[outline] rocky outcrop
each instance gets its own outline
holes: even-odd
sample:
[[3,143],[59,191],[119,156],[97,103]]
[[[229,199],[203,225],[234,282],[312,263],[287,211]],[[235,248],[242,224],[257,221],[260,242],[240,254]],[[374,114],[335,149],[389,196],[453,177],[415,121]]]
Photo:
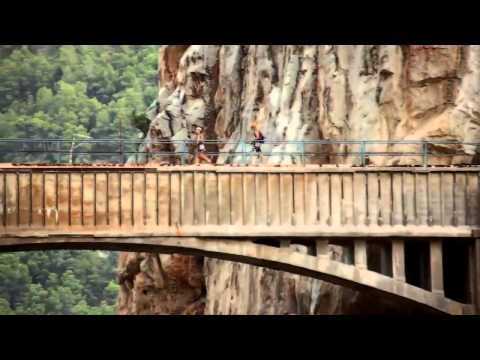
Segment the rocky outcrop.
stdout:
[[[119,259],[119,281],[121,285],[118,306],[118,314],[149,315],[155,314],[208,315],[286,315],[306,314],[317,315],[340,314],[396,314],[414,313],[419,309],[403,304],[394,303],[365,292],[359,292],[310,278],[260,267],[220,260],[177,255],[165,255],[138,253],[122,253]],[[330,246],[331,257],[341,261],[341,248]],[[295,251],[306,251],[305,246],[293,245]]]
[[[480,137],[478,105],[480,57],[479,46],[433,45],[410,46],[388,45],[325,45],[319,46],[215,45],[163,46],[160,51],[160,89],[159,93],[160,113],[152,122],[151,126],[161,138],[186,139],[193,123],[204,124],[207,128],[208,138],[229,142],[222,147],[222,153],[245,147],[244,140],[249,138],[249,125],[255,120],[269,141],[321,139],[346,140],[447,140],[474,141]],[[399,164],[420,162],[419,157],[372,157],[371,161],[378,164]],[[358,155],[335,158],[331,156],[315,156],[306,160],[315,163],[333,162],[354,163],[359,161]],[[420,151],[418,144],[409,148],[405,145],[370,145],[367,150]],[[293,153],[300,150],[295,144],[264,146],[264,152]],[[298,157],[280,155],[263,158],[264,163],[290,163],[299,161]],[[446,145],[440,147],[447,151],[458,150],[472,156],[475,148]],[[469,161],[467,156],[431,159],[448,163]],[[358,145],[337,145],[334,150],[347,153],[358,150]],[[226,154],[217,159],[219,163],[240,162],[241,158]],[[317,145],[310,145],[304,151],[316,150]]]
[[204,314],[205,290],[203,279],[203,259],[187,256],[138,253],[121,253],[119,259],[119,281],[121,285],[118,302],[118,314]]
[[[224,141],[224,145],[208,145],[210,151],[221,150],[216,163],[239,163],[245,160],[233,153],[237,150],[248,150],[249,129],[252,122],[256,122],[268,141],[323,139],[344,140],[431,140],[478,141],[480,137],[480,46],[441,45],[216,45],[169,45],[160,47],[158,112],[154,113],[146,142],[167,139],[179,140],[188,138],[193,124],[202,124],[206,129],[208,139]],[[367,294],[361,294],[320,281],[260,268],[217,260],[145,254],[123,254],[120,261],[122,292],[119,303],[121,313],[143,313],[280,314],[354,313],[360,311],[385,311],[386,307],[371,308]],[[304,149],[295,144],[265,144],[263,150],[274,155],[261,158],[264,163],[288,164],[304,162],[359,164],[359,145],[338,144],[333,146],[306,145]],[[433,149],[444,154],[461,153],[455,156],[431,157],[429,162],[439,164],[469,163],[475,153],[475,146],[440,144]],[[371,157],[369,161],[378,165],[417,164],[422,160],[419,156]],[[367,146],[369,151],[420,151],[420,145],[397,145],[377,144]],[[318,154],[302,159],[297,155],[299,151],[313,152]],[[178,144],[174,144],[172,151],[185,150]],[[163,281],[156,279],[161,272]],[[170,283],[177,284],[172,291]],[[339,152],[346,156],[333,156]]]

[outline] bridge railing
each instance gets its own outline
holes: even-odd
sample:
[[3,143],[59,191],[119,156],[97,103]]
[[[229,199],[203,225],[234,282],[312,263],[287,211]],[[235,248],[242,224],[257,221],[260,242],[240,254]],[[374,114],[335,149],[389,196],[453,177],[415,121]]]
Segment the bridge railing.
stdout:
[[[145,149],[146,140],[114,139],[90,139],[86,140],[64,139],[0,139],[0,162],[42,163],[95,163],[99,162],[118,163],[124,163],[129,158],[141,162],[152,156],[178,157],[184,164],[194,152],[195,140],[161,140],[149,143],[150,150]],[[411,157],[419,159],[421,165],[428,166],[432,157],[439,158],[462,156],[466,155],[465,148],[479,149],[480,143],[474,142],[416,140],[289,140],[265,140],[261,145],[262,150],[261,155],[265,157],[292,158],[298,163],[305,164],[314,159],[323,160],[328,163],[331,158],[356,158],[358,164],[363,166],[368,165],[370,160],[376,157]],[[258,155],[253,149],[252,140],[225,141],[221,140],[206,140],[207,154],[212,157],[221,158],[237,159],[236,163],[247,163],[250,158]]]

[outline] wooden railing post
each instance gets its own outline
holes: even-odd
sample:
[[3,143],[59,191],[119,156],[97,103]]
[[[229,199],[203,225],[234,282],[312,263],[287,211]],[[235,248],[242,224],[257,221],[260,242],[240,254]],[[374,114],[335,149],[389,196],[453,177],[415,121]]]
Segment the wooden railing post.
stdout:
[[357,239],[355,240],[354,241],[354,260],[355,266],[361,269],[367,269],[367,244],[366,240],[361,239]]
[[394,239],[392,243],[392,264],[393,278],[399,281],[404,282],[406,281],[405,268],[405,259],[404,240],[400,239]]

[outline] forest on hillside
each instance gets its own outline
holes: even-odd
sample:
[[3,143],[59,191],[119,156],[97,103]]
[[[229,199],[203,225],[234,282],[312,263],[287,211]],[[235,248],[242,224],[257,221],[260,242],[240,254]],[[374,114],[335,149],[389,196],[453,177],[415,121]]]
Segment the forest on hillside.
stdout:
[[[157,46],[111,46],[65,45],[35,48],[24,46],[14,49],[4,50],[0,63],[0,138],[85,140],[94,139],[126,139],[140,141],[143,133],[135,126],[142,128],[136,122],[156,98],[157,58]],[[43,162],[68,162],[68,154],[38,153],[39,147],[29,148],[38,152],[13,153],[12,144],[0,144],[0,161]],[[117,143],[98,143],[83,145],[77,152],[108,151],[118,151]],[[118,161],[111,154],[102,157],[76,156],[76,162],[105,161]],[[68,150],[68,143],[58,149],[55,143],[45,143],[39,145],[49,149],[64,151]]]
[[[0,45],[0,139],[65,139],[75,141],[94,139],[119,139],[121,130],[122,138],[138,141],[142,138],[145,119],[144,112],[156,100],[157,55],[158,45],[22,45]],[[0,254],[0,314],[114,314],[118,288],[116,281],[116,253],[95,251],[49,251]],[[12,161],[21,162],[64,162],[69,161],[68,154],[13,152],[11,144],[0,143],[0,162]],[[116,161],[108,156],[100,159],[79,155],[74,161]],[[88,150],[105,149],[105,144],[88,145]]]

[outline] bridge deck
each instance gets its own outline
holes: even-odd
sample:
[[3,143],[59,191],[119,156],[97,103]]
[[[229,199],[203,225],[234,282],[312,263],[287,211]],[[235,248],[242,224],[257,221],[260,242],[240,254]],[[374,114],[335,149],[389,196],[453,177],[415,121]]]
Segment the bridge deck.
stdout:
[[155,234],[159,236],[226,236],[233,237],[292,236],[312,237],[327,236],[350,236],[469,237],[479,228],[479,167],[410,168],[297,167],[170,166],[157,168],[150,166],[19,166],[0,164],[0,233],[7,235],[36,232],[37,236],[67,232],[115,235],[119,233]]

